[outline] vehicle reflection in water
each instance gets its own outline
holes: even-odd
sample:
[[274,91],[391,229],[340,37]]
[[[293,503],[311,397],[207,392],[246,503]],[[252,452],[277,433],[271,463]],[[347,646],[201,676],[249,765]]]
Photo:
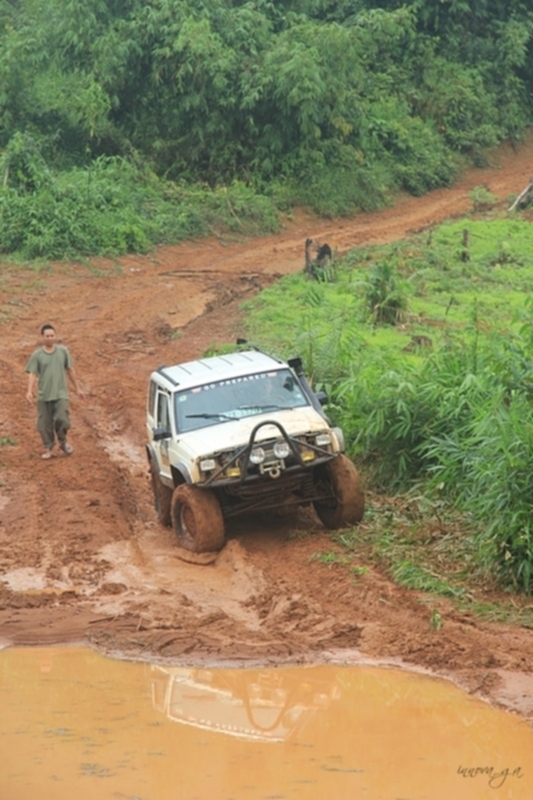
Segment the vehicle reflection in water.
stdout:
[[173,721],[250,740],[281,742],[296,737],[306,723],[316,712],[327,710],[332,700],[341,698],[341,690],[336,682],[308,680],[303,669],[300,677],[282,671],[220,670],[153,667],[152,694],[154,707]]
[[292,666],[274,669],[185,669],[112,660],[82,647],[6,649],[0,652],[0,800],[230,800],[469,800],[531,800],[533,796],[533,729],[524,720],[474,699],[447,681],[394,669],[340,665]]

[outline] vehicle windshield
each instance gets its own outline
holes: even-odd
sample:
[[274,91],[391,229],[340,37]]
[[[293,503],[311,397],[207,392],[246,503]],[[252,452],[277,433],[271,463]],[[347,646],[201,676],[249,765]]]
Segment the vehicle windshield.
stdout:
[[288,368],[274,371],[231,378],[175,393],[175,416],[178,432],[186,432],[228,421],[275,411],[306,406],[309,402],[292,372]]

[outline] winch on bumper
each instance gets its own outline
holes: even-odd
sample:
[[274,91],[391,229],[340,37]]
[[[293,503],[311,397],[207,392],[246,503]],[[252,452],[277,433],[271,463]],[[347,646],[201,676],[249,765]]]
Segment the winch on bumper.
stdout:
[[[290,474],[304,470],[308,471],[318,464],[324,463],[336,457],[331,448],[333,436],[328,432],[320,433],[315,436],[290,436],[279,422],[271,420],[258,423],[254,428],[247,445],[235,451],[227,451],[199,460],[199,468],[206,478],[198,484],[205,487],[214,486],[218,487],[236,485],[243,482],[259,480],[265,476],[278,480],[283,473]],[[280,436],[273,439],[257,440],[258,431],[267,426],[273,426],[278,429]]]

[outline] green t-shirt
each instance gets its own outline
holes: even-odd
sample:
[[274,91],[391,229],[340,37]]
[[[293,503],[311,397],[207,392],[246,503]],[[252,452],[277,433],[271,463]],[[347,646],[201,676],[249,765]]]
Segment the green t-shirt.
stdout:
[[72,362],[70,354],[67,348],[61,345],[56,345],[53,353],[48,353],[41,347],[32,353],[26,367],[26,372],[38,375],[38,400],[49,401],[61,399],[68,399],[68,394],[66,370],[72,368]]

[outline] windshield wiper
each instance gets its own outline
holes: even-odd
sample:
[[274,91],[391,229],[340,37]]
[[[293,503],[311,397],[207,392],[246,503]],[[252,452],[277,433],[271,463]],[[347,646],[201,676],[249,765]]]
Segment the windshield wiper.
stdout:
[[263,404],[260,403],[256,404],[252,404],[239,406],[239,410],[246,410],[257,409],[261,411],[272,410],[293,410],[293,407],[276,404]]
[[198,413],[196,414],[190,414],[186,415],[186,418],[195,418],[216,419],[222,418],[227,419],[235,419],[232,416],[224,413]]

